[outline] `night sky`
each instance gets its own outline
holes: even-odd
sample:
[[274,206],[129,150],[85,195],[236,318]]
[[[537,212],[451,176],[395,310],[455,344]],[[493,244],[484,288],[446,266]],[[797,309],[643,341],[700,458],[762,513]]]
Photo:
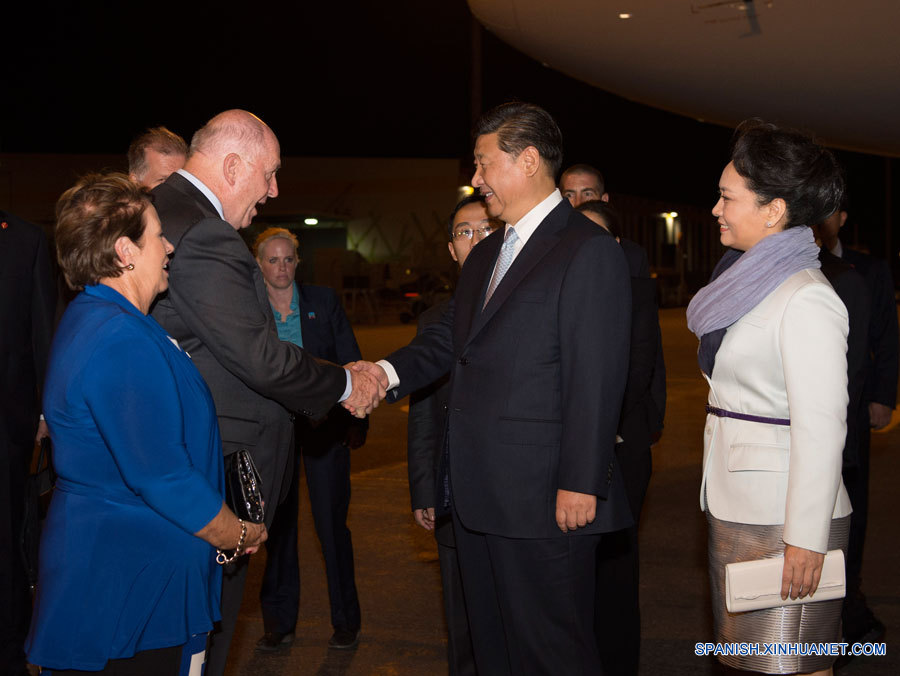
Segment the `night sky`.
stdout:
[[[259,3],[255,15],[245,11],[254,4],[232,5],[220,2],[102,3],[38,3],[0,10],[3,54],[0,60],[0,152],[83,153],[124,153],[132,137],[149,126],[164,124],[187,138],[208,118],[226,108],[241,107],[256,113],[277,132],[284,156],[366,156],[459,158],[464,167],[471,163],[472,81],[471,16],[464,0],[400,0],[388,3],[360,2],[297,3],[287,10],[274,3]],[[606,173],[609,190],[710,207],[715,200],[718,175],[726,161],[731,130],[663,112],[607,94],[543,66],[481,30],[482,109],[514,98],[541,104],[557,118],[566,142],[566,163],[589,162]],[[884,159],[850,153],[838,153],[848,170],[856,213],[879,226],[884,222]],[[872,236],[876,250],[883,236]]]

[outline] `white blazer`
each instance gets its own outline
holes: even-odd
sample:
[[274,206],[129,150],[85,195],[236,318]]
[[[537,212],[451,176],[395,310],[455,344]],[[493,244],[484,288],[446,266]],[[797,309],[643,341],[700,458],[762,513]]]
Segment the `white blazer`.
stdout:
[[717,519],[747,524],[784,525],[784,543],[819,552],[826,552],[831,519],[848,515],[852,510],[841,476],[848,401],[846,360],[848,321],[847,310],[819,269],[806,269],[791,276],[727,330],[716,359],[710,383],[709,405],[729,411],[771,418],[790,419],[790,427],[707,415],[700,503]]

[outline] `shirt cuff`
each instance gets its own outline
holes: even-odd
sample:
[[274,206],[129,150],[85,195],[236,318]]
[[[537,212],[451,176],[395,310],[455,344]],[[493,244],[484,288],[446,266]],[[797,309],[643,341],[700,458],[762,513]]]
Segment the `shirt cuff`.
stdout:
[[345,389],[340,399],[339,398],[339,403],[345,401],[350,395],[352,391],[352,380],[350,370],[345,368],[346,382]]
[[382,367],[387,375],[389,383],[387,389],[390,390],[398,387],[400,383],[398,375],[394,367],[388,362],[384,360],[380,360],[375,363]]

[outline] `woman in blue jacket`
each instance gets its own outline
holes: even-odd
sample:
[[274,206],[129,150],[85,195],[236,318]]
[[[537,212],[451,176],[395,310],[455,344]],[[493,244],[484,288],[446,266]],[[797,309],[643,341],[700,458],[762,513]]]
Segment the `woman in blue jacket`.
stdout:
[[223,458],[213,401],[207,387],[190,358],[147,313],[154,298],[168,287],[167,263],[173,247],[163,236],[150,196],[123,174],[88,175],[62,196],[57,206],[56,241],[60,266],[70,287],[84,290],[68,307],[54,339],[47,375],[43,408],[54,444],[54,464],[58,477],[42,538],[37,595],[31,629],[25,647],[30,662],[43,667],[43,673],[188,674],[203,664],[207,634],[219,618],[221,576],[216,549],[228,550],[219,559],[253,552],[266,538],[265,526],[240,521],[223,502]]

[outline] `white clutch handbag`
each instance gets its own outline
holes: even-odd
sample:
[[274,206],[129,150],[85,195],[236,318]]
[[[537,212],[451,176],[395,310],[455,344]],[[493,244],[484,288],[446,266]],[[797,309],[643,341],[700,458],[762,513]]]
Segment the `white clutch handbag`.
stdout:
[[726,564],[725,569],[725,591],[727,612],[733,613],[837,599],[845,597],[845,562],[842,550],[830,550],[826,555],[819,584],[814,596],[792,600],[789,596],[785,601],[781,597],[782,576],[784,559],[781,557]]

